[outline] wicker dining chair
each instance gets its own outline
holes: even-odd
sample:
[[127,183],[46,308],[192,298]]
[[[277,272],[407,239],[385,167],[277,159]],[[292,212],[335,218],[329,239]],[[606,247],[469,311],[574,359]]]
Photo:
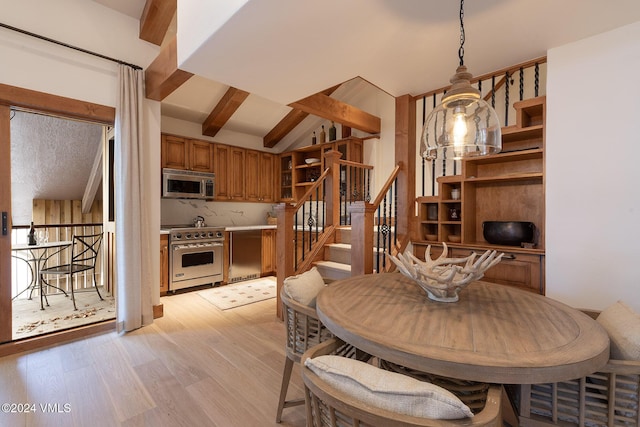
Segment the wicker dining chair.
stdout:
[[[555,425],[572,426],[627,426],[638,427],[640,423],[640,360],[621,360],[611,357],[606,365],[597,372],[572,380],[553,383],[520,385],[509,388],[517,406],[521,426],[551,426]],[[596,320],[600,313],[595,311],[583,310]]]
[[344,427],[351,426],[370,427],[449,426],[502,426],[501,405],[502,389],[500,385],[489,385],[486,391],[483,407],[472,417],[457,419],[436,419],[406,415],[372,406],[361,401],[337,389],[321,378],[305,365],[306,359],[328,354],[332,354],[344,347],[344,343],[337,338],[332,338],[308,350],[302,357],[302,375],[305,387],[306,414],[308,427]]
[[301,304],[290,298],[283,287],[280,294],[283,306],[283,314],[286,334],[285,349],[285,363],[276,418],[277,423],[281,422],[282,413],[284,408],[301,405],[304,404],[304,398],[286,401],[286,397],[294,363],[299,363],[304,352],[310,348],[334,336],[330,332],[321,322],[318,318],[315,307],[311,307],[306,305]]
[[57,265],[49,265],[49,259],[46,260],[44,266],[40,271],[40,282],[48,285],[43,276],[56,275],[65,275],[69,277],[69,286],[73,304],[75,310],[77,310],[74,291],[74,285],[73,281],[74,275],[88,271],[92,271],[93,285],[100,299],[103,300],[97,285],[95,274],[97,260],[102,241],[102,233],[89,235],[74,235],[72,241],[70,262]]

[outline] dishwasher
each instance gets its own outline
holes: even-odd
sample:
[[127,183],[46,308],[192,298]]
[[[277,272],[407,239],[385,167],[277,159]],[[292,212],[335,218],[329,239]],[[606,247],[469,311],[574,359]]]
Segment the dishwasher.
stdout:
[[262,230],[242,230],[238,231],[232,231],[229,233],[230,239],[230,250],[229,283],[241,281],[260,277],[261,271],[261,256],[262,234]]

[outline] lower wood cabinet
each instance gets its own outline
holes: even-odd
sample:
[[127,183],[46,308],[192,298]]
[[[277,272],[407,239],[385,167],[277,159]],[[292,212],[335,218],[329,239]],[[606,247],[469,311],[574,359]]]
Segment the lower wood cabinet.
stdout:
[[168,269],[169,269],[168,253],[169,249],[168,240],[168,234],[161,234],[160,237],[160,295],[166,295],[168,291],[169,273]]
[[262,231],[262,260],[261,275],[267,275],[275,273],[277,260],[276,255],[276,229],[267,229]]
[[[545,295],[545,282],[544,277],[545,259],[544,254],[532,253],[515,249],[510,251],[496,248],[499,253],[505,253],[501,262],[485,272],[484,276],[481,280],[510,286]],[[488,248],[450,247],[448,257],[466,257],[475,251],[479,256]],[[425,252],[428,245],[415,242],[413,242],[414,253],[419,259],[424,260]],[[439,245],[432,245],[431,250],[431,257],[435,258],[442,253],[443,247]]]

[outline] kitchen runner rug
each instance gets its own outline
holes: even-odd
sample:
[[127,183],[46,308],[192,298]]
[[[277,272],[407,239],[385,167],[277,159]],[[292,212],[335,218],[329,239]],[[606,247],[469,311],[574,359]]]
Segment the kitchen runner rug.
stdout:
[[276,297],[276,281],[269,279],[261,279],[244,283],[227,285],[201,291],[197,292],[200,296],[221,310],[225,310],[269,299]]

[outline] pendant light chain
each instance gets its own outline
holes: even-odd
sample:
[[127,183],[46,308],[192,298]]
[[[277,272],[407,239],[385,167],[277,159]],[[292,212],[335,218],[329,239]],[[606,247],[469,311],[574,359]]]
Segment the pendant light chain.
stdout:
[[464,65],[464,45],[465,41],[464,20],[464,0],[461,0],[460,3],[460,45],[458,53],[460,62],[459,63],[460,67]]

